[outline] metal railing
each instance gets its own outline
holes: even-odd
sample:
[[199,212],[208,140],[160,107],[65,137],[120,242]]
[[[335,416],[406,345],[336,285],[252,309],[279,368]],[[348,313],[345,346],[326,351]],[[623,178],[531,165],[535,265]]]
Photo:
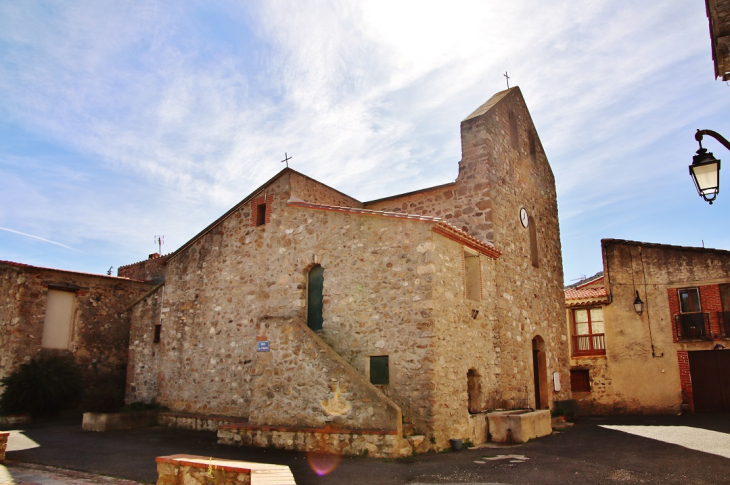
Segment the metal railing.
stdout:
[[695,313],[682,313],[674,315],[675,324],[678,340],[712,340],[712,336],[710,328],[709,313],[704,313],[699,312]]
[[588,335],[575,335],[572,337],[573,341],[573,355],[579,356],[586,355],[605,355],[605,339],[604,334],[592,334]]
[[722,311],[717,313],[721,338],[725,339],[730,337],[730,311]]

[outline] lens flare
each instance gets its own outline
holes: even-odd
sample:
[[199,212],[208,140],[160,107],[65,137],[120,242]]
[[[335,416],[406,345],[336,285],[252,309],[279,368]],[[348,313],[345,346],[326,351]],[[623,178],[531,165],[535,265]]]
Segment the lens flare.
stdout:
[[338,466],[342,459],[341,455],[321,452],[311,452],[307,454],[307,458],[310,468],[319,476],[323,476],[328,474],[334,470]]

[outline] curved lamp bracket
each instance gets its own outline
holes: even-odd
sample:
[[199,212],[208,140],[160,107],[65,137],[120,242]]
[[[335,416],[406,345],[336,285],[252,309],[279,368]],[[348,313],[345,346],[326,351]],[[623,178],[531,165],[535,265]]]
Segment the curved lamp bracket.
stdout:
[[701,149],[702,147],[702,143],[703,135],[707,135],[714,138],[718,141],[726,148],[730,151],[730,142],[721,135],[714,131],[710,130],[700,130],[698,129],[695,135],[695,139],[699,142]]

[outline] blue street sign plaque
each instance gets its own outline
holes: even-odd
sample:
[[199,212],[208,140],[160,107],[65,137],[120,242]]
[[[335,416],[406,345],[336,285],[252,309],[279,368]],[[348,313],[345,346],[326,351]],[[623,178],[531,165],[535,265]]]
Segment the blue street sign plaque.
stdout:
[[257,344],[257,352],[269,352],[270,350],[269,342],[268,340],[266,341],[258,341]]

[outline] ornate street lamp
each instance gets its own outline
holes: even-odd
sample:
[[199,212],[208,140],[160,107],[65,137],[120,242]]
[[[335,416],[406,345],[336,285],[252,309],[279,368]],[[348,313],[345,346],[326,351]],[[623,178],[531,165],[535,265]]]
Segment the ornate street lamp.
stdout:
[[730,151],[730,142],[716,132],[709,130],[696,130],[695,138],[699,143],[700,147],[693,159],[693,163],[689,166],[689,170],[699,195],[711,205],[719,192],[719,180],[720,160],[716,159],[713,154],[702,147],[702,141],[703,135],[708,135],[716,139]]

